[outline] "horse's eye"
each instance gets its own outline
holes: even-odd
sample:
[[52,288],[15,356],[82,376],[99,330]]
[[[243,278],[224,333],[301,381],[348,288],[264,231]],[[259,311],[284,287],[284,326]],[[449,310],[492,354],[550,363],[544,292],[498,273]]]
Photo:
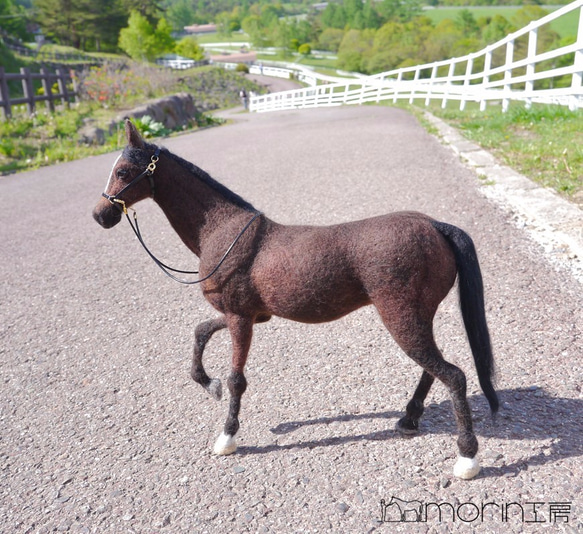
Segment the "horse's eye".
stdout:
[[116,173],[119,178],[124,178],[127,174],[127,169],[119,168]]

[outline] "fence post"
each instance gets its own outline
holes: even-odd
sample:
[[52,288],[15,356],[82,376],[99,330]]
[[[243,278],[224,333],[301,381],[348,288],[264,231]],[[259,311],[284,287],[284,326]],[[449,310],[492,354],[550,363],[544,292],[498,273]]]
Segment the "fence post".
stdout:
[[492,50],[487,50],[485,57],[485,62],[483,74],[482,87],[482,95],[480,103],[480,111],[484,111],[486,108],[487,100],[485,97],[487,90],[487,86],[489,82],[489,73],[491,69],[492,59]]
[[22,84],[24,96],[27,100],[26,104],[30,115],[34,115],[35,107],[34,93],[31,74],[29,68],[23,67],[20,71],[23,77]]
[[410,104],[413,104],[415,96],[415,88],[419,79],[420,75],[420,69],[418,66],[415,70],[415,73],[413,82],[413,88],[411,91],[411,93],[409,101]]
[[40,74],[42,75],[41,81],[44,93],[47,100],[45,100],[47,108],[50,112],[54,112],[55,110],[53,99],[52,89],[51,84],[51,77],[50,73],[47,68],[42,67],[40,70]]
[[398,100],[399,85],[400,85],[402,81],[402,77],[403,73],[402,70],[399,70],[396,82],[394,86],[394,92],[393,103],[396,103]]
[[[528,49],[527,56],[527,60],[532,60],[536,57],[537,39],[538,28],[535,28],[529,31]],[[534,75],[535,71],[535,65],[533,61],[527,65],[526,71],[527,81],[526,80],[525,91],[527,93],[532,92],[534,88],[534,81],[527,79]],[[526,99],[526,108],[529,109],[532,103],[532,98],[528,97]]]
[[67,85],[67,78],[66,73],[61,68],[56,69],[57,81],[62,104],[68,108],[69,108],[69,95]]
[[0,98],[3,114],[4,119],[7,119],[11,117],[11,108],[10,101],[9,90],[7,82],[5,75],[5,71],[4,67],[0,66]]
[[502,105],[502,111],[505,112],[507,111],[509,106],[510,100],[509,96],[512,90],[511,84],[512,74],[512,66],[514,59],[514,39],[507,43],[506,50],[504,80],[505,81],[504,90],[505,97],[504,97]]
[[432,69],[429,88],[427,94],[425,102],[425,106],[428,106],[432,97],[432,89],[434,82],[435,79],[437,75],[437,70],[438,68],[435,64]]
[[378,86],[377,90],[376,103],[379,103],[380,101],[382,90],[385,78],[384,74],[382,77],[377,78]]
[[467,102],[467,96],[468,92],[466,88],[470,85],[470,77],[472,73],[473,67],[473,57],[468,57],[466,68],[464,83],[463,85],[464,87],[463,95],[460,101],[460,109],[461,111],[465,110],[466,100]]
[[570,97],[569,108],[571,111],[575,111],[580,105],[580,97],[575,96],[576,92],[579,92],[583,84],[583,9],[583,5],[579,12],[579,19],[577,39],[578,49],[575,53],[574,61],[574,65],[578,70],[573,73],[571,86],[572,92],[572,96]]
[[69,73],[72,83],[74,94],[74,99],[75,103],[79,103],[79,94],[80,86],[78,77],[75,75],[75,71],[71,69]]
[[441,105],[442,109],[445,109],[447,105],[447,102],[452,83],[453,78],[455,74],[455,70],[456,64],[453,58],[449,66],[445,90]]

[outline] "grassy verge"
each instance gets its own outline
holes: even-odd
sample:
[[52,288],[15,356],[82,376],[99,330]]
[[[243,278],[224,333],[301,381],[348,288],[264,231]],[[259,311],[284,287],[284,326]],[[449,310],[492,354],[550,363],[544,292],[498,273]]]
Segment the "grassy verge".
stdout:
[[530,109],[526,109],[523,104],[516,103],[510,107],[507,113],[503,113],[500,106],[490,106],[484,113],[470,107],[464,111],[449,109],[443,110],[436,104],[428,110],[459,130],[465,137],[477,143],[489,151],[504,163],[543,186],[552,188],[565,196],[583,205],[583,110],[573,111],[561,106],[533,105]]
[[90,107],[84,106],[73,110],[61,110],[57,113],[39,112],[31,117],[24,113],[19,113],[10,120],[0,122],[0,174],[22,171],[81,158],[94,154],[110,151],[116,148],[115,136],[108,137],[106,144],[98,147],[84,145],[77,142],[77,132],[81,127],[84,119],[91,116]]

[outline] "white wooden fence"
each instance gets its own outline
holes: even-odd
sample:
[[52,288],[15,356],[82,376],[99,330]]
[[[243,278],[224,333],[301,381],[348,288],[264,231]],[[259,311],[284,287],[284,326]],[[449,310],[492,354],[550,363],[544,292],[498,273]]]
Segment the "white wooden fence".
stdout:
[[[427,106],[431,100],[440,100],[443,108],[449,100],[459,101],[460,109],[464,109],[467,102],[479,102],[482,111],[490,101],[502,102],[503,110],[507,109],[511,100],[523,101],[529,107],[533,102],[565,105],[572,109],[583,108],[583,0],[576,0],[479,51],[462,57],[390,71],[375,75],[341,79],[322,76],[313,72],[308,76],[305,69],[291,68],[280,69],[277,75],[263,67],[265,74],[289,77],[292,73],[296,78],[310,84],[306,88],[252,97],[249,106],[250,111],[263,112],[279,110],[373,102],[424,99]],[[575,43],[550,50],[540,51],[537,46],[537,38],[540,28],[573,12],[579,13],[578,31]],[[254,66],[252,72],[256,72],[258,67]]]

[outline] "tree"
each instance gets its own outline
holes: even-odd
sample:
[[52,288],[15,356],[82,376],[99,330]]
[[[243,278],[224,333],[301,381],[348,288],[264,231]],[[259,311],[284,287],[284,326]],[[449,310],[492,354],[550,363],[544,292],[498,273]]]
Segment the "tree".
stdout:
[[175,31],[182,32],[185,26],[188,26],[194,23],[195,17],[191,2],[187,0],[177,0],[173,2],[169,2],[165,10],[165,15]]
[[382,0],[378,5],[378,12],[385,21],[395,21],[406,22],[411,20],[421,13],[422,8],[420,0],[409,0],[405,1],[397,0]]
[[351,29],[344,35],[338,51],[338,63],[340,67],[346,70],[353,71],[366,72],[366,64],[370,55],[375,34],[374,30],[357,30]]
[[121,30],[119,40],[119,47],[133,59],[143,61],[147,60],[151,61],[158,55],[162,53],[172,51],[174,45],[174,41],[171,36],[171,28],[168,22],[164,19],[160,19],[155,30],[147,18],[136,11],[131,12],[127,27]]
[[197,61],[201,61],[205,56],[204,48],[200,46],[196,37],[192,36],[188,36],[183,38],[176,43],[175,50],[176,54]]
[[160,13],[164,11],[158,4],[158,0],[120,0],[126,13],[130,13],[135,11],[145,17],[154,25],[160,17]]
[[381,25],[382,20],[377,10],[376,6],[376,2],[373,0],[367,0],[364,6],[363,11],[363,24],[365,28],[378,29]]
[[42,29],[44,34],[59,43],[74,46],[78,48],[91,48],[100,49],[102,43],[108,48],[116,47],[119,31],[125,22],[125,18],[121,5],[118,0],[34,0],[36,11],[36,21]]
[[26,29],[26,25],[27,19],[25,9],[20,5],[15,4],[12,0],[0,0],[0,27],[12,35],[17,36],[23,39],[28,38],[28,33]]
[[424,46],[427,62],[433,62],[452,57],[452,51],[456,42],[462,37],[452,19],[444,19],[430,32]]
[[305,57],[311,54],[311,48],[309,44],[305,43],[298,47],[298,53]]
[[493,16],[489,23],[482,29],[482,40],[487,44],[492,44],[502,39],[514,30],[513,26],[506,18],[498,14]]
[[342,5],[330,2],[327,6],[323,11],[320,19],[321,23],[324,28],[329,28],[344,29],[347,23],[347,19],[345,11]]
[[332,28],[326,28],[320,35],[318,41],[318,47],[323,50],[337,52],[344,36],[344,31],[340,29]]
[[155,46],[156,54],[161,54],[173,51],[176,43],[172,35],[172,27],[168,21],[164,18],[161,18],[158,22],[154,32]]
[[266,40],[264,36],[262,24],[261,19],[258,15],[248,15],[242,22],[242,27],[243,31],[249,35],[251,41],[254,45],[258,47],[262,47],[266,45]]
[[471,11],[467,9],[461,9],[458,13],[454,21],[455,24],[460,33],[467,38],[473,37],[479,34],[479,27]]

